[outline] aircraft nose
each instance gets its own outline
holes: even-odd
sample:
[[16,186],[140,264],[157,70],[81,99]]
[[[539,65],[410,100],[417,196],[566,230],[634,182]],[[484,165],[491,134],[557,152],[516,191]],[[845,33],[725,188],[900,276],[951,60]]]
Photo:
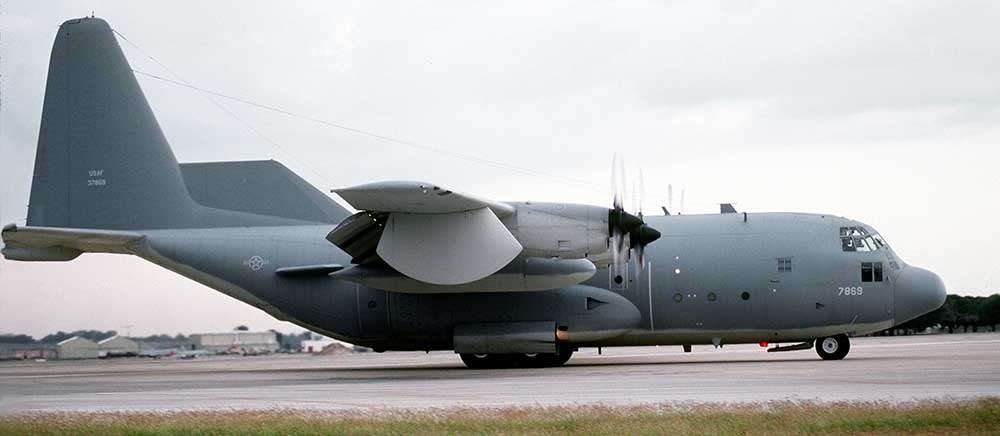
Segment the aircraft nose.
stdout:
[[932,272],[925,269],[911,266],[902,271],[895,284],[895,295],[894,299],[895,321],[897,325],[937,309],[944,304],[946,296],[946,289],[940,277]]

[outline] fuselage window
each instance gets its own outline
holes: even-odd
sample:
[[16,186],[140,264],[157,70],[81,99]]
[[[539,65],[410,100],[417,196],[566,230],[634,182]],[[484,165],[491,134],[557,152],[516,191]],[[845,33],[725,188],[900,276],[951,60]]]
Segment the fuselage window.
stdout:
[[840,227],[840,236],[842,243],[842,250],[845,252],[871,252],[880,249],[884,244],[878,235],[872,236],[863,227]]
[[862,262],[861,267],[861,282],[883,282],[883,267],[882,262]]
[[779,272],[790,272],[792,269],[792,260],[789,256],[788,258],[777,258],[777,265],[778,263],[777,270]]

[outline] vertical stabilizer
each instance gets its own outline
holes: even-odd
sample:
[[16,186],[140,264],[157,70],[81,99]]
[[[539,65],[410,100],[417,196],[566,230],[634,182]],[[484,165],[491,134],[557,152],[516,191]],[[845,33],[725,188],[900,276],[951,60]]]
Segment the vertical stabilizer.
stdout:
[[129,230],[185,227],[195,222],[196,207],[189,195],[176,160],[108,23],[98,18],[83,18],[66,21],[59,29],[51,54],[27,222],[28,226]]

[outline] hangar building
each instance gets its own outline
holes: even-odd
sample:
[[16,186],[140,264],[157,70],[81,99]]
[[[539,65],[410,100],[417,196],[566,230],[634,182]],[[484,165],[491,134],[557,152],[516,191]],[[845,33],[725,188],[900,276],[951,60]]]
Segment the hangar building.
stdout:
[[98,342],[99,348],[99,357],[135,356],[139,354],[140,348],[139,343],[126,337],[115,335]]
[[57,352],[58,359],[82,359],[97,358],[99,354],[99,345],[95,342],[79,336],[75,336],[67,339],[56,344]]
[[212,333],[191,335],[191,338],[195,349],[202,349],[218,353],[237,352],[277,352],[280,347],[275,332],[268,331],[263,332],[234,331],[225,333]]

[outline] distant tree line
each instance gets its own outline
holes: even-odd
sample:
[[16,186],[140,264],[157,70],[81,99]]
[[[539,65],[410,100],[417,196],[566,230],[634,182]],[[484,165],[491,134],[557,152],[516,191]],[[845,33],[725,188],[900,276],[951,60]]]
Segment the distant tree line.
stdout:
[[[18,334],[0,334],[0,343],[7,343],[30,344],[36,343],[49,344],[55,344],[67,339],[78,336],[84,338],[94,341],[99,341],[117,335],[117,331],[113,330],[104,331],[96,330],[76,330],[78,331],[68,332],[60,331],[47,335],[40,339],[36,339],[30,335]],[[141,337],[132,337],[132,339],[149,342],[156,342],[187,341],[188,337],[179,333],[174,336],[163,334],[159,334]]]
[[997,326],[1000,322],[1000,294],[994,294],[987,297],[948,295],[945,303],[941,308],[887,330],[882,334],[909,334],[923,331],[929,328],[934,328],[938,327],[947,329],[948,333],[963,332],[977,332],[981,329],[995,332]]
[[30,344],[35,343],[35,339],[30,335],[18,334],[2,334],[0,337],[0,343]]

